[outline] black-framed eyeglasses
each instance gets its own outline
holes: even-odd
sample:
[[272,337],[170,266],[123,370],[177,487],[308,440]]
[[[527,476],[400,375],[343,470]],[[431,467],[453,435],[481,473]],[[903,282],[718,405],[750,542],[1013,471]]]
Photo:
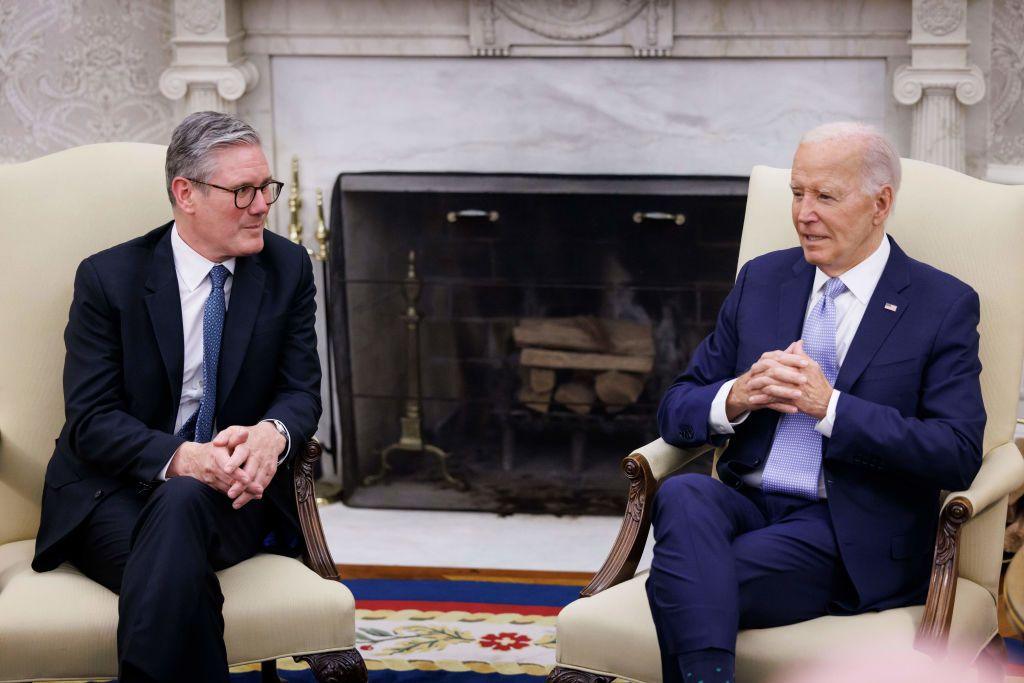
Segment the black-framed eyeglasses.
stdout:
[[185,178],[192,182],[222,190],[234,194],[234,201],[236,208],[241,209],[248,208],[254,200],[257,189],[261,192],[267,205],[273,204],[280,196],[284,183],[279,181],[268,181],[260,186],[244,185],[237,188],[228,188],[191,178]]

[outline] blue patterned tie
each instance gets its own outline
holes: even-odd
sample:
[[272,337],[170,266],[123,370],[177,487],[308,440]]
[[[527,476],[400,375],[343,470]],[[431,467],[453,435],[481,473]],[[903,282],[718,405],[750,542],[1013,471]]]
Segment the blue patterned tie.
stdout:
[[[814,429],[818,419],[804,413],[781,415],[776,431],[769,456],[763,472],[761,487],[765,493],[779,493],[817,500],[822,451],[822,435]],[[846,290],[844,283],[836,276],[826,282],[824,295],[816,303],[805,321],[802,338],[805,352],[821,366],[822,373],[830,385],[834,385],[838,372],[836,353],[836,309],[834,299]]]
[[211,442],[217,394],[217,374],[226,306],[225,302],[224,285],[230,273],[226,267],[218,264],[212,268],[209,274],[212,286],[204,307],[203,328],[203,373],[204,391],[199,407],[182,426],[177,435],[200,443]]

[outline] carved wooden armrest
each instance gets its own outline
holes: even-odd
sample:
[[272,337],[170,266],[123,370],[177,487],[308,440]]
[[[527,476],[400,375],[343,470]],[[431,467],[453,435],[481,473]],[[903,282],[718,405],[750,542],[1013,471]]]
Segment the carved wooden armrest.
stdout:
[[322,446],[315,438],[307,442],[305,448],[300,451],[293,466],[295,495],[299,521],[306,548],[303,561],[319,575],[325,579],[341,581],[326,542],[316,502],[313,474],[313,465],[321,458]]
[[951,493],[947,496],[940,514],[931,577],[925,610],[917,634],[917,647],[935,653],[943,653],[948,639],[956,593],[956,587],[959,571],[959,540],[962,527],[974,517],[1005,498],[1024,481],[1024,460],[1014,443],[1006,443],[992,450],[984,457],[981,468],[968,490]]
[[581,597],[589,597],[633,577],[642,554],[649,531],[651,510],[649,503],[653,498],[661,481],[668,476],[713,447],[709,445],[688,449],[679,449],[659,439],[638,449],[622,461],[622,469],[630,482],[625,513],[618,535],[610,552],[603,565],[590,582],[581,592]]

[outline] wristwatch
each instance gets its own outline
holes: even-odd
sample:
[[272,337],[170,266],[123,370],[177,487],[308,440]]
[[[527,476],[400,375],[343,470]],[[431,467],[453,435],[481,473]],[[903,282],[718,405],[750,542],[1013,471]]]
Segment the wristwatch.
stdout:
[[285,440],[285,445],[280,455],[279,462],[283,460],[287,455],[290,449],[290,445],[291,441],[289,432],[281,421],[273,418],[266,418],[260,422],[271,422],[277,431]]

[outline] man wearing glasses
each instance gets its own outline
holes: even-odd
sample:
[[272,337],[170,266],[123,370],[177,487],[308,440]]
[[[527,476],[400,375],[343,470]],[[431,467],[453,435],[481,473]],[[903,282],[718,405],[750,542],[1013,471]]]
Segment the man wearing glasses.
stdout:
[[92,579],[120,594],[117,638],[121,681],[228,681],[221,609],[223,598],[214,572],[241,562],[266,547],[300,538],[290,476],[274,476],[316,430],[320,414],[320,366],[316,349],[314,287],[311,264],[304,249],[263,228],[270,206],[280,195],[282,183],[273,180],[256,131],[242,121],[213,111],[189,115],[175,130],[166,157],[167,190],[175,220],[140,237],[87,258],[78,268],[65,339],[64,386],[66,421],[48,467],[34,569],[46,572],[67,559]]

